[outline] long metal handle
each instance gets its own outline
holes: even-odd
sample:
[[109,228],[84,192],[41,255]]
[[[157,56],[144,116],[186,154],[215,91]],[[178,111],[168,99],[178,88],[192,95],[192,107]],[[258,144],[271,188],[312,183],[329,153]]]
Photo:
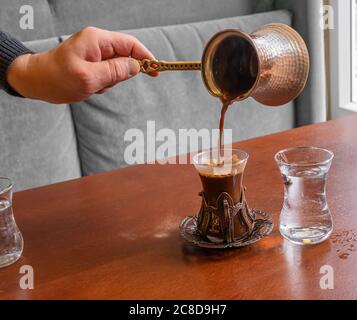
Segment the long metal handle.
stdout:
[[199,61],[160,61],[145,59],[141,60],[139,60],[140,67],[140,71],[144,73],[149,73],[157,71],[161,72],[162,71],[184,71],[201,70],[201,62]]

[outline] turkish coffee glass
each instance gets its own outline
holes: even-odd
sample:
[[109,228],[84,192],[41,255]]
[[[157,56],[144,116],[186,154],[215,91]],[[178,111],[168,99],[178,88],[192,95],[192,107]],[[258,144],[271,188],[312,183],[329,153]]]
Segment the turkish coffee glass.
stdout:
[[283,237],[296,244],[317,244],[327,239],[330,235],[333,229],[333,223],[330,211],[327,203],[326,190],[327,177],[334,155],[331,151],[315,147],[295,147],[280,151],[274,156],[281,173],[284,184],[284,199],[279,222],[279,229]]
[[250,212],[246,203],[244,195],[243,180],[243,174],[248,159],[248,155],[245,151],[237,149],[230,149],[224,148],[224,152],[222,155],[215,149],[197,154],[193,158],[193,163],[199,174],[201,181],[203,190],[201,194],[203,200],[201,208],[197,218],[197,230],[203,238],[215,243],[225,242],[229,243],[248,236],[252,231],[254,222],[254,218],[250,216]]
[[0,268],[8,266],[16,262],[21,256],[23,249],[23,238],[19,229],[15,221],[13,212],[12,207],[12,200],[13,186],[12,181],[6,178],[0,177]]

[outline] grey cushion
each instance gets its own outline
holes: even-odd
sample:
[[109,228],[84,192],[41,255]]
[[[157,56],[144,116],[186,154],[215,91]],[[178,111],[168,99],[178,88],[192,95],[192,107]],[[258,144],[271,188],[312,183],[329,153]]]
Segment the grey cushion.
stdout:
[[[129,143],[124,143],[124,133],[131,128],[139,128],[146,132],[146,120],[155,120],[157,130],[161,128],[171,128],[178,133],[178,129],[200,128],[217,129],[220,103],[209,95],[202,82],[200,72],[167,72],[154,79],[142,74],[117,86],[103,95],[96,95],[85,101],[71,106],[76,128],[83,174],[92,174],[102,171],[106,171],[126,165],[123,157],[125,148]],[[272,22],[280,22],[290,24],[292,16],[286,11],[278,11],[260,14],[182,25],[134,30],[127,32],[137,37],[148,47],[152,50],[156,57],[165,60],[183,60],[200,59],[204,45],[213,34],[225,28],[239,28],[249,33],[264,24]],[[262,106],[250,99],[241,103],[237,103],[229,109],[226,119],[226,128],[232,128],[234,140],[244,139],[291,128],[294,126],[294,108],[293,103],[279,108],[270,108]]]
[[[69,105],[54,105],[37,101],[12,97],[0,91],[0,176],[10,177],[14,181],[16,191],[28,188],[52,183],[81,176],[76,139]],[[42,51],[52,47],[59,42],[55,39],[25,43],[34,51]]]
[[[211,19],[216,19],[253,13],[257,6],[262,0],[163,0],[64,0],[1,0],[0,9],[0,29],[9,32],[15,37],[22,41],[42,39],[75,32],[84,27],[91,25],[103,28],[115,30],[158,26],[201,21]],[[20,28],[19,21],[23,15],[18,11],[22,5],[31,5],[34,10],[34,30],[24,30]]]
[[[0,29],[11,34],[14,37],[22,41],[42,39],[49,38],[55,36],[54,27],[54,23],[49,2],[45,0],[1,0],[0,5]],[[28,5],[32,6],[34,15],[34,29],[21,29],[19,22],[23,14],[19,12],[22,5]]]
[[252,0],[178,0],[114,0],[59,0],[50,2],[53,10],[57,34],[68,34],[77,31],[85,26],[91,25],[112,30],[118,30],[159,26],[200,21],[211,19],[216,19],[247,14],[252,12]]

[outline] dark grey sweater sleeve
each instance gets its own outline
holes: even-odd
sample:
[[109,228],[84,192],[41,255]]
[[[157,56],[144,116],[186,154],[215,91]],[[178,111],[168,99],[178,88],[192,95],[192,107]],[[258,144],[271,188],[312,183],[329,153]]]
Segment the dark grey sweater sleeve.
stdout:
[[5,33],[0,30],[0,89],[4,90],[10,94],[16,96],[21,96],[14,90],[10,86],[7,82],[6,77],[7,79],[7,72],[10,65],[14,60],[14,59],[23,54],[32,53],[32,51],[26,47],[19,41],[13,38],[9,35]]

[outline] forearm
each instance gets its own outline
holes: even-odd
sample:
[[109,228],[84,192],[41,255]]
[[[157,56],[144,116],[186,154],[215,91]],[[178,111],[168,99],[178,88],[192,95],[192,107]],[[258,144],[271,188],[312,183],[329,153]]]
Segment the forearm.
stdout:
[[27,48],[19,41],[0,31],[0,89],[3,89],[9,93],[13,95],[20,95],[16,91],[8,81],[8,73],[12,64],[13,64],[14,60],[21,56],[25,54],[31,53],[31,50]]

